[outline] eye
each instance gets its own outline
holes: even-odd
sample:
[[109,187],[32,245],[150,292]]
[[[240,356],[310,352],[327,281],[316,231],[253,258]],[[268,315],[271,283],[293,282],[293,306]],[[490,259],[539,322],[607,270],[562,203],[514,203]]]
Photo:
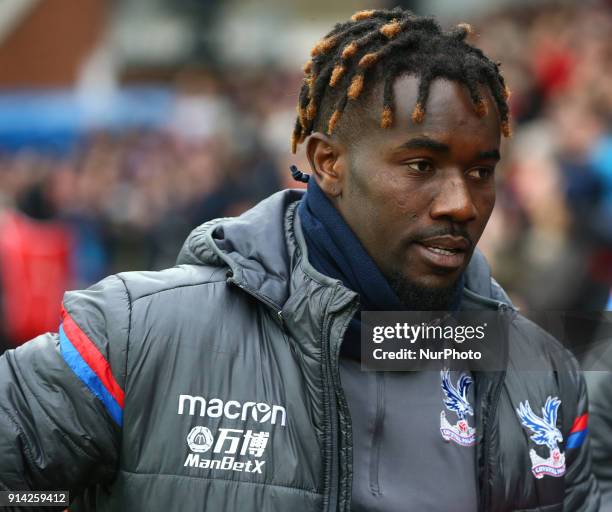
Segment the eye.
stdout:
[[408,168],[419,173],[425,173],[432,172],[434,168],[432,164],[427,160],[414,160],[406,164]]
[[471,178],[479,180],[486,180],[490,178],[494,174],[494,169],[485,167],[480,167],[482,168],[478,168],[470,169],[466,174]]

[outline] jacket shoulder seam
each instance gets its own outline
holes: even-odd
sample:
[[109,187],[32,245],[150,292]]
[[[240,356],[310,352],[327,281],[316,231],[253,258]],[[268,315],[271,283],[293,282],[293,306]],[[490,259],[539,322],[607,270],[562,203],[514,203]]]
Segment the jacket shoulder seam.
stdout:
[[134,304],[142,299],[156,295],[166,292],[172,291],[178,289],[191,287],[211,285],[221,283],[225,284],[225,279],[220,279],[216,281],[211,281],[178,285],[154,291],[138,297],[133,300]]
[[131,331],[132,321],[132,298],[130,292],[124,279],[120,275],[116,274],[116,276],[120,281],[123,285],[126,295],[128,302],[128,328],[127,337],[125,345],[125,353],[123,374],[125,375],[124,392],[127,390],[128,372],[128,362],[130,346]]

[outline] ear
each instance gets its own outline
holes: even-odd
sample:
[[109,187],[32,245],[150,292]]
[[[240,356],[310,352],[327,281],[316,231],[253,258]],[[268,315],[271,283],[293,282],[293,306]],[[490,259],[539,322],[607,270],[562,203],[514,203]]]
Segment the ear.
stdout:
[[315,132],[310,135],[307,144],[306,151],[312,172],[320,188],[325,192],[327,196],[333,199],[341,196],[345,181],[346,169],[346,152],[343,145],[338,141],[320,132]]

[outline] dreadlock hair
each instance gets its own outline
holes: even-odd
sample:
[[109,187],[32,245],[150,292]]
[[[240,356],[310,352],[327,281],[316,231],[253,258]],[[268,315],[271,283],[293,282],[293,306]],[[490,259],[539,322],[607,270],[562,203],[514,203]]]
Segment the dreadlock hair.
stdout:
[[437,78],[444,78],[462,83],[466,86],[477,115],[484,116],[488,110],[487,103],[480,93],[478,85],[488,86],[500,114],[502,134],[509,138],[510,132],[508,99],[510,93],[500,72],[500,63],[491,61],[483,52],[465,42],[472,29],[468,24],[462,23],[445,33],[433,18],[417,16],[401,8],[389,10],[370,10],[356,12],[349,21],[337,24],[311,51],[311,58],[304,66],[305,75],[297,106],[298,113],[292,137],[292,153],[314,131],[322,131],[333,134],[348,104],[362,98],[378,82],[383,82],[383,102],[380,121],[381,128],[392,127],[394,116],[393,82],[402,73],[416,74],[420,79],[417,102],[412,112],[412,119],[416,124],[423,121],[431,82]]

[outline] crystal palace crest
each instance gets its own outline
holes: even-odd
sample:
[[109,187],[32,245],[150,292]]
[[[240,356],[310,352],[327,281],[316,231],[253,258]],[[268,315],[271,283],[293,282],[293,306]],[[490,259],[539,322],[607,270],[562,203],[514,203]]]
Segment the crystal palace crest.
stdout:
[[465,374],[460,375],[456,388],[451,381],[449,369],[446,369],[441,372],[441,384],[445,397],[443,402],[447,409],[452,412],[457,416],[457,423],[451,424],[448,419],[446,411],[442,411],[440,417],[440,430],[442,437],[445,441],[452,441],[463,446],[471,446],[475,444],[476,440],[476,430],[468,422],[468,416],[474,416],[473,409],[468,400],[468,391],[473,382],[471,378]]
[[519,408],[516,410],[523,426],[533,432],[531,439],[535,444],[545,446],[549,449],[549,454],[548,458],[544,458],[538,455],[534,449],[530,449],[530,457],[532,465],[532,472],[535,478],[540,479],[547,475],[553,477],[559,477],[564,475],[566,469],[565,460],[565,454],[560,451],[558,444],[564,440],[560,430],[556,426],[557,414],[561,401],[556,397],[549,396],[546,401],[542,411],[543,416],[539,417],[533,412],[528,401],[519,404]]

